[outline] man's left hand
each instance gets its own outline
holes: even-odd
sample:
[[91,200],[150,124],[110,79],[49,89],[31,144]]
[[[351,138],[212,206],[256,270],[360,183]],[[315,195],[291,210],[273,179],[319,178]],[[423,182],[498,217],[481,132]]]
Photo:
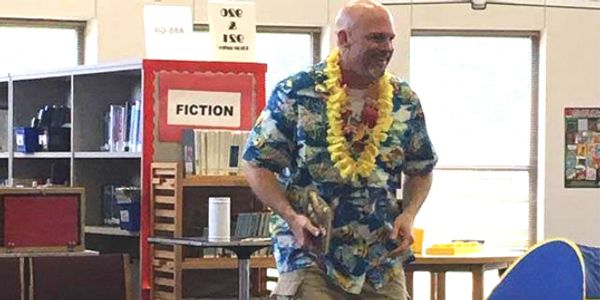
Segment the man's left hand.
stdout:
[[398,247],[389,253],[389,257],[394,257],[398,256],[408,249],[414,243],[414,238],[412,234],[412,230],[414,219],[414,217],[408,213],[404,212],[395,219],[393,228],[391,233],[389,237],[393,240],[397,240],[400,239],[400,243]]

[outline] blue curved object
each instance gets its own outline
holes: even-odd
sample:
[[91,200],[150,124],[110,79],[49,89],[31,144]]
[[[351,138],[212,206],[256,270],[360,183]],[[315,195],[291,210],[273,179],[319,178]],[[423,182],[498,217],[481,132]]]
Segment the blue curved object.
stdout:
[[576,244],[566,240],[552,240],[534,247],[521,258],[507,272],[499,284],[490,295],[489,300],[583,300],[585,295],[584,268],[583,258]]
[[600,248],[589,247],[589,246],[578,245],[584,259],[585,269],[586,293],[587,299],[600,299]]

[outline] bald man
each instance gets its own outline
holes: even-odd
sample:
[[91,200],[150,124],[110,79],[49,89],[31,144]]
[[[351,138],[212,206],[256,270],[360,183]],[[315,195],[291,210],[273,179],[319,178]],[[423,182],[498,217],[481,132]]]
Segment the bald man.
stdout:
[[277,85],[250,135],[244,155],[247,179],[258,198],[275,212],[270,221],[275,257],[280,277],[272,296],[276,299],[406,299],[405,280],[401,259],[413,241],[411,232],[414,220],[429,191],[432,179],[431,171],[438,160],[426,130],[423,112],[418,98],[406,83],[385,70],[393,54],[394,28],[391,15],[385,7],[375,1],[351,1],[341,9],[336,19],[337,48],[333,49],[325,61],[285,79]]

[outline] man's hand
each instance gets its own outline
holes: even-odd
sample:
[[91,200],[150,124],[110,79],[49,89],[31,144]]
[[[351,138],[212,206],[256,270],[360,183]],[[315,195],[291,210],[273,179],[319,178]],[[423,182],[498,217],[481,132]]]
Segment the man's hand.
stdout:
[[313,225],[309,218],[303,215],[296,214],[292,219],[288,221],[297,243],[301,247],[305,249],[310,249],[313,245],[313,238],[321,236],[321,230]]
[[294,211],[281,187],[272,171],[248,163],[245,167],[245,175],[253,191],[262,202],[267,206],[273,209],[273,211],[283,217],[290,227],[298,244],[302,247],[306,249],[312,246],[312,238],[321,236],[320,230],[312,224],[309,218]]
[[414,241],[414,238],[412,234],[412,230],[414,218],[411,214],[404,212],[395,219],[393,228],[391,233],[389,237],[393,240],[397,240],[400,239],[400,245],[395,249],[389,253],[389,257],[394,257],[399,256],[403,252],[409,249],[410,245],[412,245]]

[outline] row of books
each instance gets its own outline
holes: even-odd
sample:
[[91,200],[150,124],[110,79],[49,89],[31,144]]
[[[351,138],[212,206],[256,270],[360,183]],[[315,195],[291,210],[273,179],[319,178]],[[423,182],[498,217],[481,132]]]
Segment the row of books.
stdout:
[[[234,232],[234,236],[238,238],[261,237],[270,237],[269,226],[269,220],[272,212],[249,212],[247,213],[239,213],[235,222],[231,225],[235,228]],[[235,253],[223,248],[204,248],[201,255],[206,258],[213,257],[236,257]],[[272,251],[271,247],[267,247],[255,252],[252,256],[255,257],[265,257],[272,256]],[[208,228],[204,227],[204,237],[208,237]]]
[[[213,258],[228,257],[235,258],[238,256],[234,252],[224,248],[203,248],[202,251],[202,258]],[[267,247],[253,253],[250,257],[269,257],[273,256],[273,252],[272,247]]]
[[234,235],[241,238],[254,237],[269,237],[269,219],[271,215],[271,212],[252,212],[250,213],[238,213],[237,220],[235,226],[235,231]]
[[132,102],[128,101],[122,105],[110,105],[109,111],[105,113],[104,123],[105,127],[104,136],[104,144],[101,150],[113,152],[141,152],[142,144],[141,134],[142,130],[141,125],[141,100],[136,100]]
[[185,129],[182,134],[182,144],[184,167],[184,173],[187,175],[237,175],[242,173],[242,157],[249,131],[216,130],[212,129]]

